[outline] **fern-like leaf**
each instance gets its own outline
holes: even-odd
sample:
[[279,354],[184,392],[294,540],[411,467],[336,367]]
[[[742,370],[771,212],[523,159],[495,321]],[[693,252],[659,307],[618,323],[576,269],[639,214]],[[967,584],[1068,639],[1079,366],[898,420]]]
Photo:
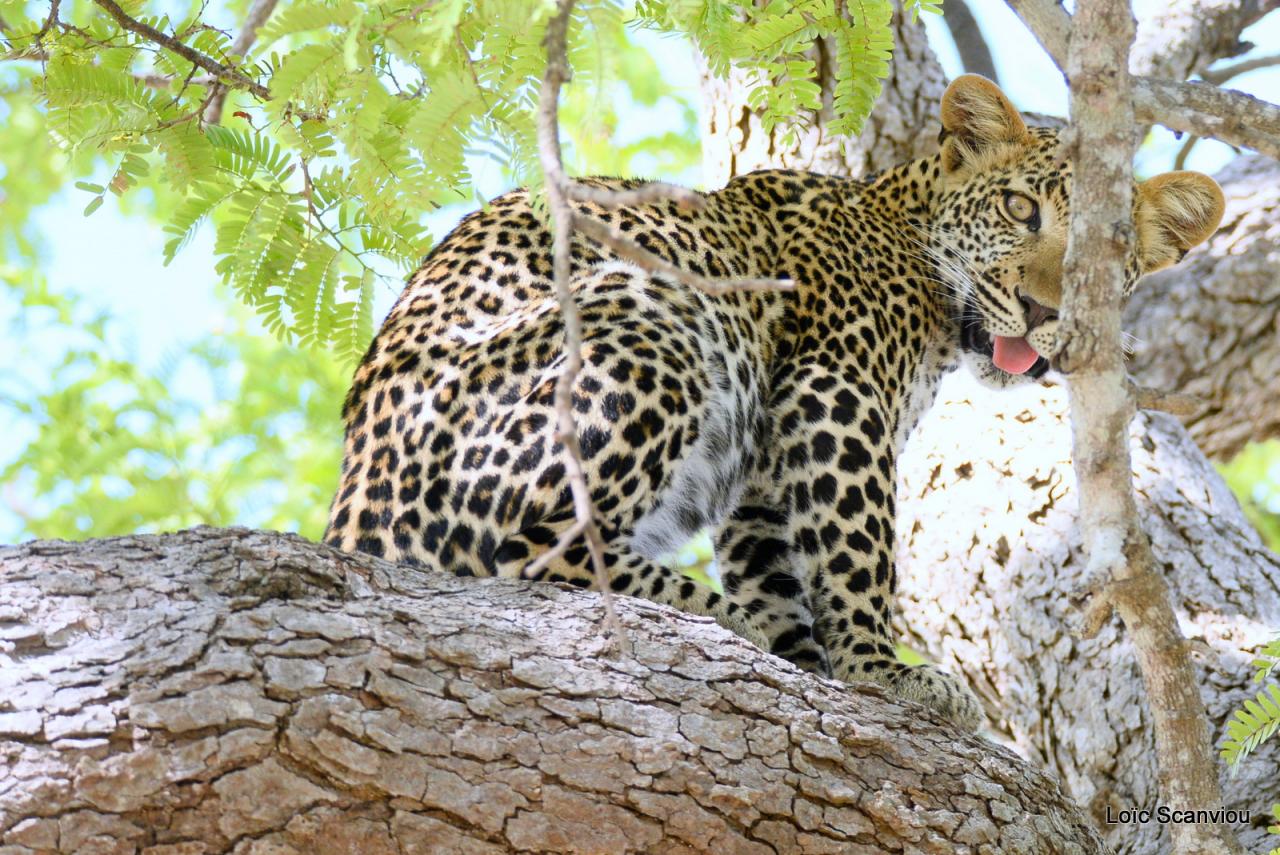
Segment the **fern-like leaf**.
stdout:
[[1252,663],[1257,670],[1254,676],[1255,682],[1261,683],[1270,677],[1280,666],[1280,637],[1278,637],[1262,647],[1259,651],[1259,656]]
[[263,27],[258,36],[259,48],[266,48],[285,36],[332,27],[343,30],[360,12],[359,5],[351,0],[339,0],[339,2],[305,2],[287,5],[273,15],[268,24]]
[[1227,726],[1227,739],[1222,746],[1221,755],[1233,772],[1240,763],[1260,745],[1280,731],[1280,685],[1272,684],[1258,692],[1255,698],[1245,701],[1243,709],[1237,709]]

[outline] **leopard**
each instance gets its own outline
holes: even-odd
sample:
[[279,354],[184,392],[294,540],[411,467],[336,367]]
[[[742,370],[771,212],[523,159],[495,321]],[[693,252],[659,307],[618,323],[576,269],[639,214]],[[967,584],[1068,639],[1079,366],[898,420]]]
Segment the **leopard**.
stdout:
[[[579,235],[573,237],[570,287],[581,316],[581,367],[569,399],[611,590],[713,618],[768,653],[851,686],[869,682],[970,732],[982,728],[986,711],[967,686],[936,665],[901,662],[894,636],[896,468],[911,430],[934,400],[942,376],[963,365],[993,389],[1043,380],[1057,354],[1072,167],[1057,129],[1029,126],[996,84],[974,74],[951,81],[941,100],[938,151],[863,179],[788,170],[763,170],[736,177],[692,206],[657,198],[617,208],[586,199],[570,203],[663,261],[708,280],[783,279],[791,288],[714,293],[691,287]],[[555,386],[566,365],[564,324],[553,282],[551,229],[531,193],[508,192],[462,220],[413,273],[359,365],[343,407],[345,453],[324,539],[330,546],[442,572],[592,586],[590,550],[580,537],[552,558],[552,546],[577,530],[567,449],[556,438]],[[1178,170],[1134,183],[1132,250],[1123,270],[1126,295],[1143,275],[1174,264],[1216,230],[1224,210],[1223,192],[1206,174]],[[704,531],[711,535],[722,590],[691,580],[671,557]],[[624,190],[645,186],[630,179],[581,179],[589,187]]]

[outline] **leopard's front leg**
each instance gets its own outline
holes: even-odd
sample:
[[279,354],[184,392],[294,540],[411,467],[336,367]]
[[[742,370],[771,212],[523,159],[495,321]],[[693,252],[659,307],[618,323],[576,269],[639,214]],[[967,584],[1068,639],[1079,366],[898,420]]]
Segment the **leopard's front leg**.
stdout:
[[832,381],[820,370],[810,366],[799,371],[788,403],[796,408],[782,413],[778,480],[783,489],[783,505],[789,509],[791,540],[804,567],[817,633],[827,651],[834,677],[847,681],[869,680],[885,685],[897,695],[929,706],[962,728],[977,730],[984,718],[976,697],[960,681],[930,665],[910,667],[896,660],[891,622],[896,580],[894,564],[894,496],[895,480],[893,440],[877,396],[855,394],[856,386]]

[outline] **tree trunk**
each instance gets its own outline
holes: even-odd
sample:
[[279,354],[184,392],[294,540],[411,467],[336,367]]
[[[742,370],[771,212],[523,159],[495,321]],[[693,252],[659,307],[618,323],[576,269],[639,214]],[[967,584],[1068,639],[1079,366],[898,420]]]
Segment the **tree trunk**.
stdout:
[[[963,676],[984,701],[999,732],[1015,750],[1060,776],[1069,792],[1089,809],[1110,847],[1143,855],[1168,849],[1168,829],[1158,824],[1105,824],[1107,808],[1156,807],[1156,775],[1149,715],[1132,651],[1121,628],[1112,625],[1091,641],[1080,641],[1069,632],[1078,615],[1071,593],[1082,583],[1065,393],[1053,385],[996,393],[958,375],[946,380],[934,410],[918,427],[900,464],[899,555],[901,621],[909,640],[945,667]],[[1139,342],[1132,370],[1143,383],[1203,394],[1209,403],[1189,421],[1195,436],[1212,454],[1231,454],[1245,442],[1277,434],[1280,293],[1274,271],[1280,219],[1276,164],[1252,159],[1234,163],[1223,176],[1231,206],[1222,231],[1179,266],[1140,285],[1127,316]],[[1191,638],[1214,734],[1222,734],[1230,711],[1253,690],[1249,655],[1280,627],[1280,560],[1264,547],[1212,467],[1175,418],[1144,414],[1132,428],[1135,482],[1157,558],[1167,570],[1183,632]],[[933,150],[940,74],[919,27],[899,21],[895,31],[909,51],[895,60],[887,92],[912,91],[916,96],[885,99],[861,139],[847,143],[854,156],[831,158],[840,141],[824,136],[820,115],[774,166],[803,166],[856,177]],[[1263,846],[1268,806],[1280,799],[1280,750],[1273,745],[1247,760],[1237,777],[1223,780],[1229,807],[1252,811],[1252,825],[1237,828],[1245,847]],[[709,182],[770,164],[754,137],[729,130],[704,139]],[[707,116],[731,117],[739,129],[759,127],[738,89],[706,85]]]
[[[905,455],[899,495],[900,605],[909,643],[928,650],[945,668],[963,676],[985,704],[991,721],[1013,749],[1060,777],[1069,793],[1088,809],[1114,850],[1145,855],[1167,849],[1167,829],[1159,824],[1106,825],[1106,811],[1158,804],[1155,756],[1149,712],[1132,646],[1116,621],[1091,640],[1081,640],[1071,633],[1081,614],[1071,594],[1085,584],[1065,390],[1056,386],[1038,386],[996,393],[957,375],[944,384],[940,403],[922,422]],[[1265,548],[1219,477],[1174,417],[1140,413],[1130,433],[1140,511],[1158,563],[1165,571],[1183,634],[1191,640],[1200,687],[1217,742],[1233,709],[1259,688],[1251,682],[1250,652],[1271,639],[1280,623],[1280,560]],[[1256,825],[1236,828],[1245,847],[1256,852],[1266,838],[1264,812],[1280,798],[1280,747],[1272,743],[1247,760],[1234,778],[1222,776],[1228,808],[1252,811]]]
[[806,674],[701,619],[639,600],[618,600],[634,654],[609,654],[601,640],[599,596],[548,584],[453,578],[334,551],[285,534],[203,528],[172,535],[130,537],[82,543],[40,542],[0,550],[0,852],[484,853],[542,851],[587,853],[962,852],[1092,853],[1104,851],[1099,837],[1054,781],[1007,751],[932,720],[923,709]]

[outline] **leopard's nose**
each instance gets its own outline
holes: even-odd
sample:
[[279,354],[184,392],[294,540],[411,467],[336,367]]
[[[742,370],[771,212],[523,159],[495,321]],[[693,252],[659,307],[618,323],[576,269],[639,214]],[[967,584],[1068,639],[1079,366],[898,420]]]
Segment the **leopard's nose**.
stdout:
[[1030,331],[1043,324],[1059,317],[1057,310],[1045,306],[1026,296],[1020,296],[1019,300],[1023,306],[1028,329]]

